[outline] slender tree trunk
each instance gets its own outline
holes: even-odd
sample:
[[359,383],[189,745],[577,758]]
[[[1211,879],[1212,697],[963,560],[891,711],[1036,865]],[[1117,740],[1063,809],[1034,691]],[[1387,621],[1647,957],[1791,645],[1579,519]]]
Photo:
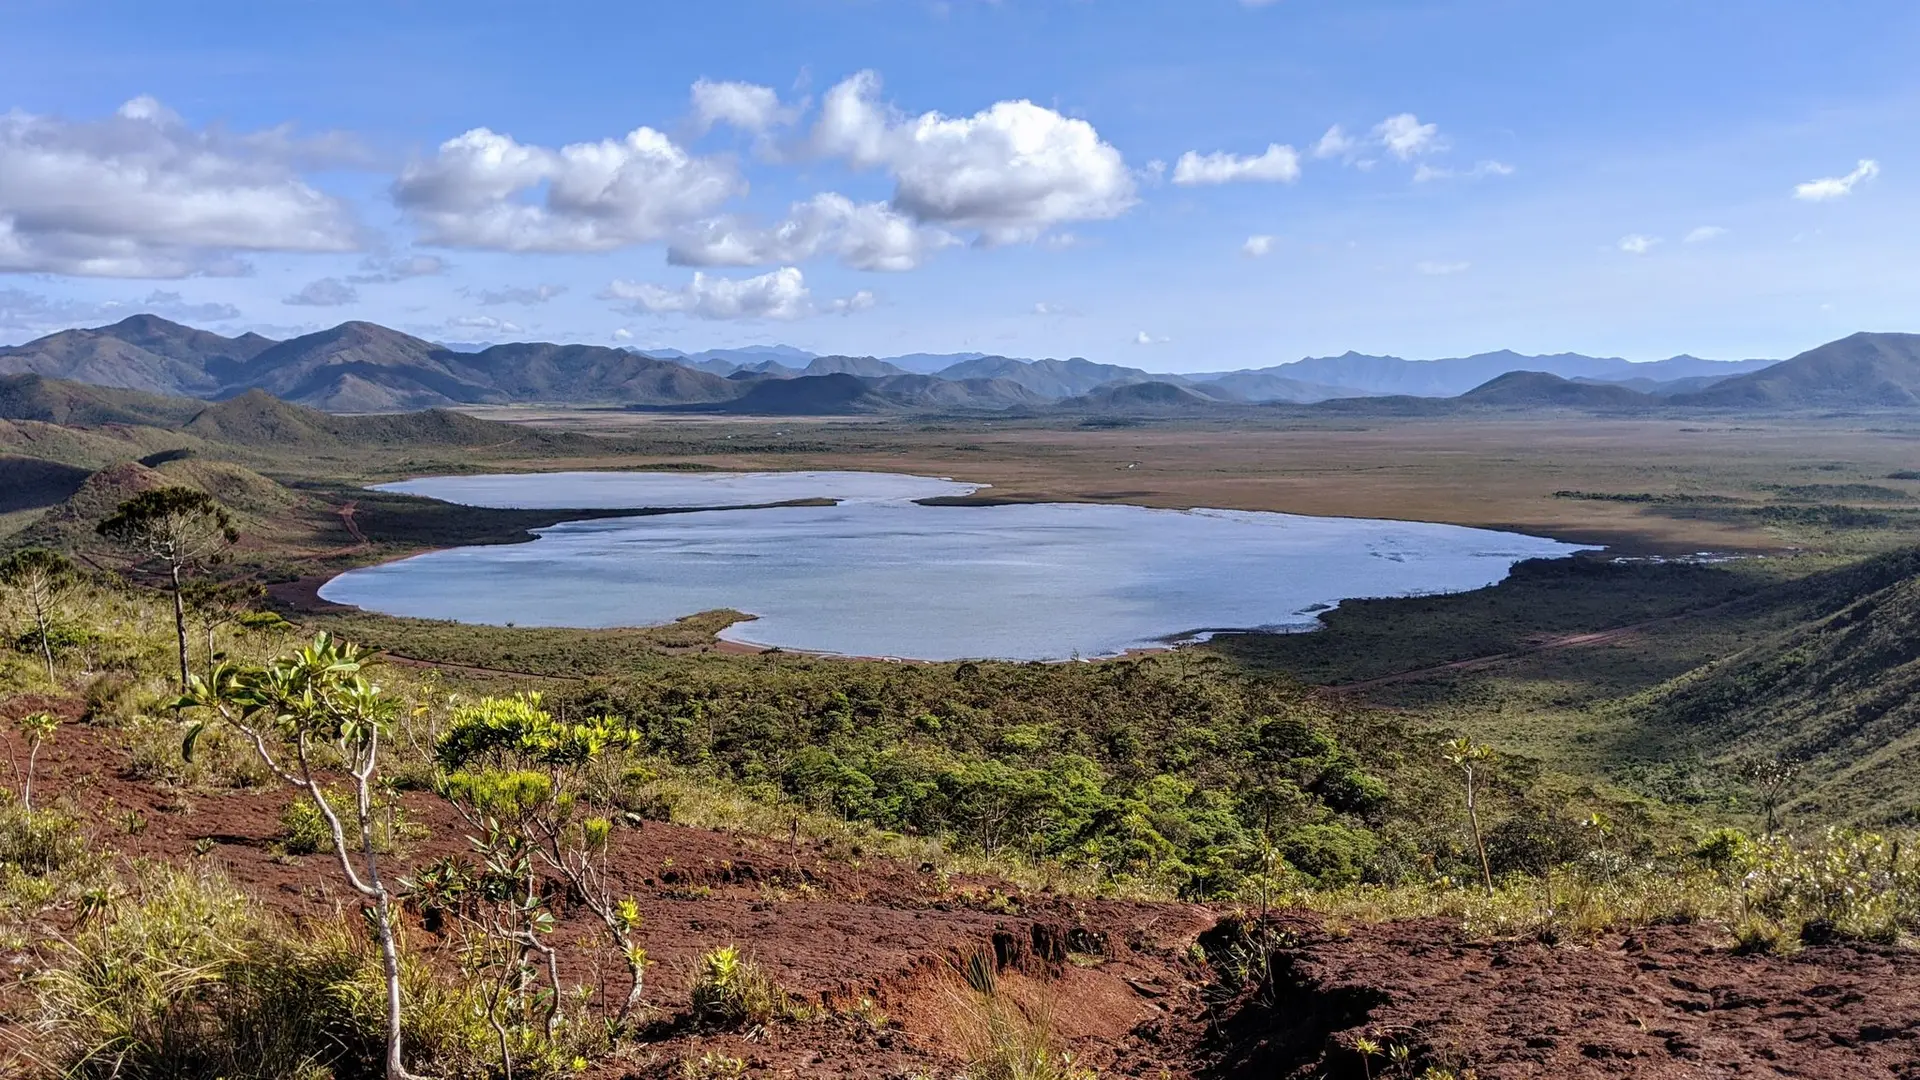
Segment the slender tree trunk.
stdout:
[[385,1070],[386,1080],[411,1080],[411,1074],[404,1068],[402,1052],[402,1009],[399,963],[393,935],[389,897],[384,887],[377,887],[376,914],[386,982],[387,1040]]
[[22,796],[22,805],[24,811],[30,818],[33,812],[32,799],[32,785],[38,751],[41,745],[41,740],[36,739],[31,743]]
[[356,799],[367,873],[367,882],[375,893],[379,943],[381,947],[386,985],[387,1009],[387,1029],[386,1080],[413,1080],[403,1065],[402,1044],[402,999],[399,962],[394,937],[392,907],[389,894],[379,876],[373,833],[373,807],[369,779],[378,755],[378,730],[368,738],[364,766],[354,771],[356,782]]
[[1470,770],[1467,775],[1467,805],[1472,835],[1483,872],[1483,880],[1488,896],[1494,895],[1494,888],[1489,861],[1478,821],[1473,775]]
[[51,649],[47,614],[42,605],[35,603],[35,620],[49,684],[53,683],[56,679],[53,655]]
[[186,692],[189,682],[188,635],[180,575],[180,567],[178,563],[170,560],[169,564],[179,657],[179,679],[182,692]]

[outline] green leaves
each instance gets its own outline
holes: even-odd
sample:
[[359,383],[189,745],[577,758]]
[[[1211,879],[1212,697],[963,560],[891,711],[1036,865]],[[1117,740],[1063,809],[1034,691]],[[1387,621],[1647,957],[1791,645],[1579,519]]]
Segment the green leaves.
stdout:
[[580,723],[559,722],[541,707],[541,697],[536,691],[505,698],[489,697],[455,710],[451,725],[436,744],[436,754],[443,768],[460,769],[480,760],[502,765],[582,766],[609,751],[637,747],[638,735],[620,719],[600,716]]
[[[272,728],[291,742],[303,735],[356,746],[366,744],[389,727],[400,705],[360,674],[369,661],[363,650],[323,632],[292,656],[279,658],[262,667],[244,667],[227,662],[218,663],[209,677],[189,676],[186,692],[172,703],[179,709],[205,709],[227,718]],[[182,750],[189,756],[199,732],[190,730]]]

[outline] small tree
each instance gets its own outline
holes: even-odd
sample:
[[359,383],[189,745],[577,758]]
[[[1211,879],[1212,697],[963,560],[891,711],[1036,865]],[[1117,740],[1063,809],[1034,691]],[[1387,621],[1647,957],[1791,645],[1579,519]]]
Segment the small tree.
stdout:
[[50,713],[39,712],[26,715],[19,720],[18,728],[28,747],[28,754],[24,771],[8,746],[16,784],[20,787],[22,808],[29,815],[33,814],[32,790],[38,752],[46,744],[53,740],[59,724],[58,718]]
[[[366,679],[362,671],[370,661],[358,647],[337,641],[323,632],[295,655],[274,660],[260,669],[219,663],[207,679],[188,675],[188,691],[177,704],[183,708],[204,710],[242,733],[253,745],[259,758],[280,780],[303,791],[326,823],[340,870],[348,885],[369,902],[368,918],[382,953],[386,986],[387,1034],[385,1073],[387,1080],[407,1080],[402,1054],[400,966],[395,941],[393,897],[381,879],[375,847],[376,801],[381,737],[389,731],[399,704]],[[352,781],[354,803],[348,810],[359,835],[349,839],[342,817],[320,782],[320,771],[331,765],[343,769]],[[204,720],[190,727],[182,749],[189,758]]]
[[[435,749],[444,771],[440,791],[470,823],[497,834],[503,827],[521,833],[539,853],[542,864],[559,874],[571,891],[600,921],[607,937],[629,970],[629,992],[613,1017],[615,1026],[624,1026],[642,1002],[647,954],[635,941],[641,922],[637,904],[630,897],[616,897],[608,864],[613,821],[584,810],[587,772],[609,752],[638,745],[638,737],[622,720],[600,717],[577,723],[556,720],[542,708],[539,694],[533,693],[506,698],[487,698],[457,710]],[[545,947],[536,937],[523,935],[518,939],[536,952]],[[484,851],[500,842],[497,835],[490,841],[475,840]]]
[[1493,753],[1489,747],[1473,743],[1468,737],[1459,737],[1446,744],[1445,759],[1463,772],[1465,787],[1465,800],[1472,838],[1483,874],[1483,882],[1489,896],[1495,891],[1488,857],[1477,812],[1477,788],[1478,770],[1492,761]]
[[185,589],[185,606],[204,637],[209,672],[217,662],[215,636],[219,628],[236,622],[257,611],[267,594],[264,587],[254,582],[226,582],[200,581],[189,584]]
[[156,565],[166,574],[173,600],[178,650],[180,684],[184,692],[189,678],[187,623],[183,587],[186,576],[218,561],[238,536],[227,511],[212,497],[195,489],[175,486],[146,491],[122,503],[112,515],[98,524],[97,533],[127,550],[138,563]]
[[72,563],[60,554],[41,548],[27,548],[13,553],[0,563],[0,583],[26,609],[34,624],[49,681],[55,680],[55,671],[51,631],[61,601],[78,579]]
[[1772,837],[1777,830],[1779,809],[1789,801],[1788,796],[1799,773],[1799,764],[1789,759],[1781,758],[1757,758],[1747,762],[1743,769],[1746,779],[1761,803],[1765,821],[1765,836]]

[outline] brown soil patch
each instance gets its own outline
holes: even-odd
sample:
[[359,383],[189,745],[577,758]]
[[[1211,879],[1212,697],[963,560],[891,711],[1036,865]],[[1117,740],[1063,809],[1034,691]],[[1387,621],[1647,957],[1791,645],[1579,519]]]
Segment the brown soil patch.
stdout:
[[[956,1071],[952,993],[957,963],[975,952],[993,956],[1008,993],[1051,1001],[1057,1039],[1103,1076],[1210,1077],[1364,1076],[1354,1038],[1407,1044],[1422,1061],[1472,1065],[1482,1078],[1767,1076],[1920,1078],[1920,953],[1861,947],[1812,947],[1790,957],[1737,957],[1709,927],[1665,927],[1578,944],[1464,940],[1455,926],[1435,920],[1362,927],[1336,935],[1304,915],[1284,920],[1295,944],[1280,956],[1274,991],[1223,998],[1188,948],[1217,935],[1218,910],[1186,904],[1089,900],[1021,891],[1002,881],[877,858],[854,847],[743,836],[654,822],[618,834],[614,868],[643,911],[656,1022],[647,1039],[591,1077],[679,1077],[682,1062],[711,1052],[745,1060],[751,1076],[891,1078]],[[211,860],[267,904],[297,918],[351,916],[355,904],[322,856],[287,858],[270,851],[288,791],[181,791],[130,778],[118,733],[77,724],[65,728],[44,759],[41,788],[82,815],[102,848],[133,857]],[[784,987],[826,1014],[749,1036],[692,1030],[684,1022],[689,976],[700,953],[731,942],[751,953]],[[408,817],[427,833],[388,863],[389,874],[465,848],[459,826],[433,797],[407,795]],[[581,911],[561,910],[567,977],[592,982],[591,925]],[[72,698],[0,701],[0,716],[37,708],[75,715]],[[452,946],[411,914],[413,946],[443,956]],[[33,970],[32,956],[6,958],[8,984]],[[880,1025],[854,1014],[863,999],[888,1020]],[[22,1034],[0,1022],[0,1046]],[[197,840],[210,841],[208,855],[190,855]]]

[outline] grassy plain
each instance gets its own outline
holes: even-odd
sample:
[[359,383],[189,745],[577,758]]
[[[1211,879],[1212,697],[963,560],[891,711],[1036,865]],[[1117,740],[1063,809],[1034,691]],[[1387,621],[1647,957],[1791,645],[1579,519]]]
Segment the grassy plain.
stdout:
[[[1860,483],[1883,488],[1893,497],[1847,503],[1873,506],[1897,521],[1920,509],[1920,480],[1887,480],[1888,474],[1920,468],[1920,422],[1884,416],[1818,419],[1609,419],[1569,413],[1488,418],[1238,418],[1231,424],[1184,419],[1070,426],[1054,421],[957,421],[691,417],[590,410],[495,409],[476,414],[556,430],[615,436],[652,461],[687,459],[726,468],[834,468],[921,472],[992,484],[994,496],[1018,499],[1098,501],[1181,508],[1199,506],[1337,516],[1385,517],[1512,529],[1639,554],[1680,554],[1704,550],[1773,551],[1822,546],[1875,547],[1880,541],[1765,516],[1757,511],[1797,489]],[[1644,503],[1555,496],[1556,492],[1728,498],[1733,503]]]
[[[1288,419],[1226,425],[1182,419],[1068,427],[1055,423],[673,418],[628,413],[509,410],[489,414],[540,427],[614,437],[640,453],[626,459],[747,469],[844,468],[919,472],[987,483],[994,499],[1120,502],[1163,507],[1210,506],[1307,514],[1398,518],[1517,530],[1605,548],[1566,563],[1527,565],[1499,586],[1457,596],[1351,601],[1329,615],[1317,634],[1223,637],[1206,648],[1238,663],[1332,688],[1349,701],[1395,710],[1439,727],[1461,730],[1559,769],[1701,806],[1726,805],[1730,759],[1759,745],[1732,744],[1640,699],[1670,681],[1781,642],[1820,611],[1822,592],[1795,584],[1920,538],[1920,424],[1888,415],[1679,421],[1534,414],[1492,418]],[[1837,799],[1807,783],[1805,796],[1824,805],[1848,804],[1844,817],[1875,817],[1885,799]],[[1709,564],[1665,561],[1702,551],[1739,557]],[[1890,797],[1899,779],[1889,774],[1875,782]]]

